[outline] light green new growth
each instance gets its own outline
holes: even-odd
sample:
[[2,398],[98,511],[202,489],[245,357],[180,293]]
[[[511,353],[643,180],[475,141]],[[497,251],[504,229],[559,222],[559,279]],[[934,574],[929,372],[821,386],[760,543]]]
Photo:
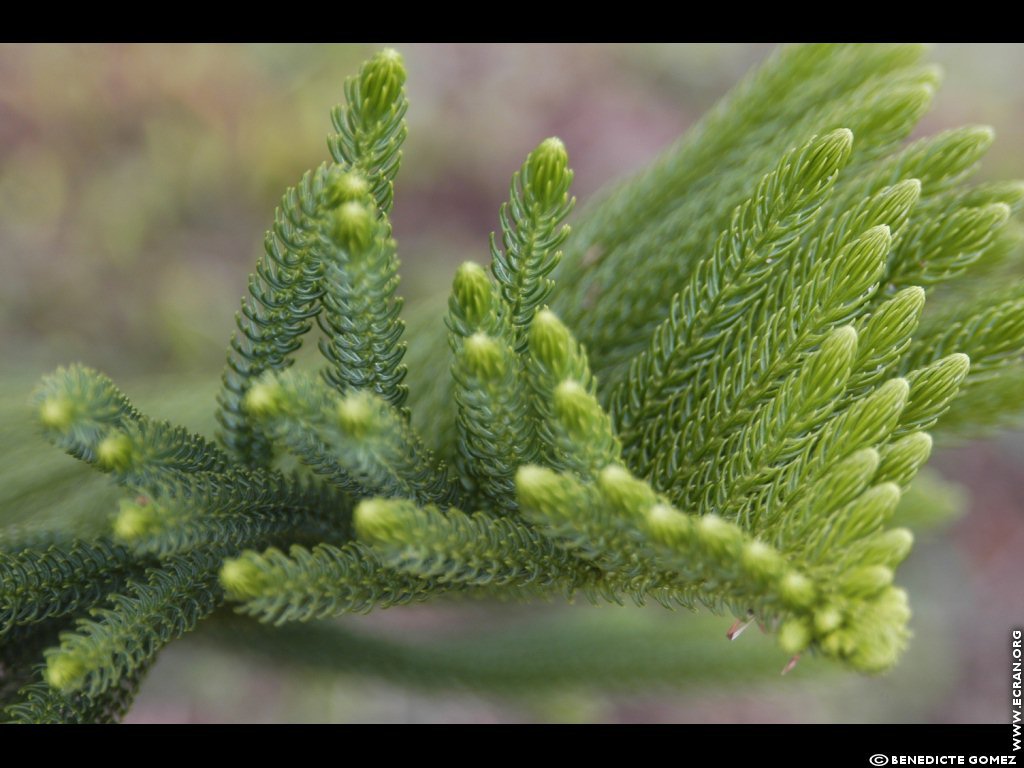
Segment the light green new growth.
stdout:
[[[520,599],[540,595],[706,608],[761,623],[787,655],[815,654],[871,674],[893,667],[908,643],[909,597],[896,583],[916,525],[941,514],[941,505],[899,504],[944,433],[975,434],[1024,413],[1024,296],[1019,279],[1024,184],[969,181],[994,136],[974,125],[905,144],[940,79],[916,45],[841,45],[783,47],[649,168],[597,200],[568,231],[573,173],[562,141],[546,138],[516,171],[490,250],[490,270],[468,261],[456,271],[445,317],[404,326],[389,213],[406,130],[405,71],[398,53],[382,51],[345,84],[347,103],[333,110],[332,159],[285,193],[243,304],[218,400],[222,446],[138,413],[106,377],[79,365],[45,378],[33,401],[43,434],[58,447],[109,475],[126,493],[103,536],[0,531],[0,663],[14,671],[0,689],[7,718],[19,721],[93,721],[119,718],[158,651],[228,601],[237,611],[276,625],[389,607],[449,594]],[[369,664],[391,660],[423,679],[415,653],[338,636]],[[314,317],[322,332],[322,370],[287,371]],[[292,629],[283,638],[323,643],[324,628]],[[253,646],[272,649],[275,636],[248,628]],[[316,662],[328,668],[354,663],[320,653]],[[464,668],[432,651],[445,670]]]

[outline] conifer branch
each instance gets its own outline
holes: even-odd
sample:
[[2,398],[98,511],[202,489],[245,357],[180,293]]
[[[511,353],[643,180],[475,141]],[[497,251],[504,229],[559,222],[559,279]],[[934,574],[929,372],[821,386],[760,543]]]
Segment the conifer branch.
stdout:
[[[331,212],[325,224],[316,249],[319,261],[325,265],[323,309],[318,318],[325,335],[319,348],[332,367],[324,371],[325,379],[341,392],[364,389],[374,392],[394,407],[401,409],[407,396],[407,388],[402,384],[406,371],[401,362],[406,346],[399,341],[405,326],[399,318],[402,301],[394,295],[398,280],[395,248],[386,214],[378,216],[370,201],[357,194]],[[362,182],[352,181],[354,187]]]
[[44,549],[27,549],[15,554],[0,553],[0,638],[4,637],[12,628],[74,613],[80,613],[123,585],[136,566],[128,550],[108,540],[101,539],[94,541],[73,541],[67,544],[56,544]]
[[348,103],[335,108],[332,117],[337,134],[327,141],[337,166],[321,165],[314,174],[306,173],[298,186],[287,190],[274,217],[274,227],[265,237],[265,252],[249,282],[250,297],[243,299],[241,312],[236,317],[238,331],[231,340],[217,415],[223,429],[220,437],[230,452],[248,466],[267,466],[272,450],[269,440],[248,421],[241,405],[254,380],[267,371],[288,368],[320,308],[317,302],[323,292],[324,264],[310,248],[318,230],[319,216],[324,208],[336,208],[347,186],[343,171],[355,171],[365,179],[380,211],[388,213],[393,197],[393,181],[398,170],[406,128],[404,117],[407,106],[403,88],[406,73],[400,56],[394,50],[385,50],[365,64],[359,76],[347,80],[345,90]]
[[287,554],[272,548],[261,554],[251,551],[225,562],[219,575],[229,598],[243,603],[238,610],[275,624],[293,621],[305,621],[348,613],[358,613],[426,599],[438,590],[437,585],[427,580],[386,569],[371,549],[355,541],[340,548],[325,544],[309,549],[294,545]]
[[529,418],[529,401],[521,386],[523,380],[522,361],[516,354],[506,334],[490,335],[482,330],[464,339],[453,331],[452,343],[456,351],[451,373],[455,383],[454,396],[458,411],[457,425],[460,468],[465,472],[465,492],[476,495],[501,514],[514,513],[514,473],[517,466],[530,460],[538,450],[534,424]]
[[596,401],[596,382],[590,372],[586,354],[569,331],[551,311],[545,309],[538,313],[530,329],[527,376],[532,392],[532,403],[545,458],[548,465],[558,469],[566,469],[587,477],[612,463],[621,461],[621,448],[609,418]]
[[[144,663],[101,693],[94,696],[82,691],[64,693],[43,682],[36,682],[26,686],[19,692],[20,700],[4,709],[4,715],[10,723],[35,724],[110,724],[119,722],[131,706],[150,664]],[[40,670],[40,676],[46,673]]]
[[385,566],[421,579],[447,584],[498,587],[506,585],[552,587],[571,593],[598,578],[599,572],[580,563],[533,529],[514,519],[492,517],[479,512],[469,516],[453,507],[443,512],[434,507],[419,508],[410,501],[375,499],[363,501],[356,510],[356,527],[359,538],[372,546]]
[[358,76],[348,78],[345,83],[345,103],[334,107],[331,115],[336,134],[328,138],[328,147],[335,162],[345,169],[356,171],[369,181],[370,189],[378,208],[385,214],[390,212],[393,201],[393,186],[401,160],[401,147],[408,131],[404,118],[408,105],[404,89],[406,73],[402,56],[393,49],[384,49],[364,64]]
[[853,137],[849,131],[838,130],[788,153],[773,171],[762,179],[754,196],[733,212],[731,226],[717,241],[713,254],[695,273],[686,289],[673,300],[668,319],[655,331],[649,349],[632,362],[628,378],[615,389],[611,399],[611,411],[622,440],[626,459],[646,474],[654,457],[646,454],[657,444],[666,425],[674,423],[670,393],[680,391],[698,376],[702,366],[735,319],[759,297],[764,289],[764,276],[787,258],[816,214],[850,153]]
[[454,491],[445,466],[437,463],[399,410],[364,389],[339,398],[323,381],[289,372],[260,383],[250,391],[247,406],[254,417],[271,425],[271,431],[309,466],[341,489],[363,495],[410,496],[427,503],[448,501]]
[[569,234],[569,227],[562,224],[576,201],[567,194],[573,178],[564,144],[557,138],[549,138],[540,144],[529,156],[520,171],[513,175],[509,201],[503,204],[500,213],[503,250],[497,247],[493,233],[491,239],[492,269],[507,307],[515,349],[520,353],[525,350],[527,334],[536,309],[545,302],[555,283],[546,276],[557,266],[562,254],[557,249]]
[[314,236],[316,218],[330,187],[330,168],[322,164],[315,173],[306,173],[297,186],[287,190],[274,217],[274,227],[264,237],[264,253],[248,283],[249,297],[243,298],[241,310],[236,316],[237,331],[231,339],[218,402],[217,418],[223,429],[219,439],[231,453],[249,466],[266,466],[271,458],[272,450],[267,438],[249,423],[242,408],[242,403],[253,381],[266,371],[286,369],[293,362],[292,355],[301,347],[301,337],[312,328],[312,319],[319,311],[317,300],[321,294],[322,265],[310,257],[310,242]]
[[[952,502],[913,512],[914,479],[933,452],[933,434],[974,433],[1024,414],[1024,295],[1016,279],[1024,249],[1024,182],[970,182],[994,135],[974,126],[903,144],[930,103],[940,76],[915,46],[824,45],[783,48],[653,166],[592,206],[571,236],[564,223],[573,206],[568,155],[558,138],[542,141],[514,176],[491,246],[491,273],[469,261],[456,271],[442,335],[431,341],[426,315],[412,316],[408,364],[390,214],[406,128],[405,69],[397,52],[384,50],[347,81],[328,144],[334,161],[306,174],[283,197],[238,319],[218,401],[224,451],[199,435],[140,414],[106,376],[76,364],[45,377],[33,402],[44,437],[128,491],[111,525],[80,513],[63,527],[50,518],[0,527],[0,703],[12,721],[106,721],[120,718],[157,652],[231,599],[238,609],[273,625],[363,612],[451,594],[511,599],[547,595],[707,608],[760,622],[788,655],[812,651],[863,673],[891,668],[908,641],[908,595],[894,584],[919,522],[937,519]],[[288,370],[315,317],[328,367],[318,373]],[[16,466],[0,476],[23,495],[42,494],[48,472],[36,467],[19,479]],[[371,652],[356,642],[361,659],[397,659],[421,677],[407,651]],[[301,463],[287,474],[272,464],[285,449]],[[76,478],[45,490],[56,499]]]
[[60,647],[47,650],[45,678],[50,687],[66,694],[82,690],[90,697],[96,697],[142,670],[164,645],[191,630],[220,604],[222,596],[215,576],[224,551],[198,550],[163,561],[159,568],[151,569],[144,580],[132,581],[124,593],[110,596],[111,607],[93,611],[94,619],[80,620],[74,632],[61,634]]
[[119,513],[113,524],[115,536],[138,554],[165,557],[209,545],[236,550],[270,545],[287,539],[343,543],[351,537],[351,501],[346,497],[319,486],[280,478],[268,483],[254,483],[238,488],[225,487],[220,477],[199,475],[191,477],[189,485],[169,484],[162,486],[158,494],[122,500]]
[[[675,293],[683,288],[696,267],[713,247],[719,233],[730,226],[729,213],[751,195],[752,179],[769,172],[784,152],[819,132],[841,128],[851,129],[859,145],[851,160],[853,169],[867,164],[904,139],[927,108],[939,79],[933,67],[900,68],[865,78],[859,68],[868,62],[858,62],[848,73],[832,73],[835,86],[799,112],[762,133],[759,126],[729,148],[727,157],[720,157],[708,179],[694,182],[673,205],[660,195],[648,203],[657,214],[634,238],[607,253],[593,242],[583,254],[591,263],[562,273],[572,292],[555,297],[554,307],[592,351],[594,370],[602,379],[617,383],[627,375],[629,361],[647,347],[647,342],[668,311]],[[839,215],[846,209],[826,206],[826,218]],[[633,279],[624,282],[616,276],[628,269]],[[905,48],[905,67],[917,54]],[[597,313],[587,311],[598,303],[609,308]],[[849,92],[841,84],[853,81]],[[821,83],[806,84],[812,89]]]
[[141,486],[151,480],[163,478],[182,478],[193,472],[226,472],[230,461],[216,446],[197,435],[165,422],[155,422],[141,415],[107,377],[83,366],[60,369],[43,380],[35,395],[38,418],[47,438],[67,453],[112,474],[118,484]]

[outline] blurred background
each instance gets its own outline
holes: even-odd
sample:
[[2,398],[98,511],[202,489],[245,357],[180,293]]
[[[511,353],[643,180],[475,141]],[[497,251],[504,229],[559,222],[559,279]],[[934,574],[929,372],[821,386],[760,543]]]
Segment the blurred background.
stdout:
[[[213,435],[213,402],[236,309],[280,193],[325,158],[330,107],[341,99],[342,80],[379,46],[178,45],[0,46],[0,438],[24,458],[52,462],[67,480],[9,501],[8,520],[39,517],[90,480],[28,431],[28,395],[39,376],[62,363],[81,361],[107,372],[144,411]],[[939,451],[932,463],[950,485],[919,499],[949,520],[923,536],[897,578],[911,593],[915,639],[897,670],[879,679],[851,676],[806,659],[786,678],[777,674],[786,660],[754,628],[732,645],[724,638],[730,619],[645,607],[435,605],[408,607],[345,620],[349,658],[330,674],[231,652],[229,636],[199,633],[169,647],[148,678],[128,721],[321,721],[1008,722],[1008,629],[1024,623],[1024,434]],[[698,118],[771,47],[739,45],[401,45],[409,73],[410,131],[396,193],[394,224],[403,266],[401,292],[412,305],[447,292],[454,266],[468,258],[487,262],[487,240],[512,173],[541,138],[558,134],[568,146],[581,202],[606,182],[642,166]],[[931,56],[946,68],[946,81],[919,133],[975,122],[993,125],[998,137],[981,173],[992,178],[1024,177],[1024,46],[942,45]],[[646,659],[613,686],[588,680],[586,656]]]

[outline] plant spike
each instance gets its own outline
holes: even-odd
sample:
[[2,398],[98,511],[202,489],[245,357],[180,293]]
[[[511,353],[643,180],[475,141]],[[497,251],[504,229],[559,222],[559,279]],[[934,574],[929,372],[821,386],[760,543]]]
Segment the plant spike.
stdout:
[[581,564],[536,531],[513,519],[491,517],[483,513],[468,515],[454,508],[442,512],[431,506],[420,508],[410,501],[398,499],[374,499],[363,501],[356,510],[356,525],[359,538],[374,547],[385,566],[425,580],[431,580],[441,584],[458,584],[480,586],[532,585],[565,589],[570,593],[596,579],[598,572]]
[[672,394],[699,380],[703,365],[740,314],[761,296],[766,276],[784,264],[813,220],[850,153],[854,136],[847,130],[837,130],[787,153],[773,171],[760,180],[756,193],[733,212],[730,228],[719,237],[711,257],[695,272],[687,288],[674,299],[668,319],[656,330],[648,350],[633,360],[628,378],[618,385],[611,398],[613,415],[628,460],[646,474],[654,457],[648,454],[672,419]]
[[[583,268],[583,274],[564,274],[563,279],[573,285],[572,302],[553,302],[594,355],[594,370],[601,378],[617,384],[628,374],[629,361],[647,347],[647,341],[669,310],[675,293],[681,291],[712,247],[718,234],[730,226],[729,212],[749,197],[751,180],[770,171],[781,154],[818,133],[849,128],[857,138],[857,148],[850,160],[855,170],[869,163],[906,137],[929,105],[939,76],[933,67],[913,67],[864,80],[852,91],[807,109],[800,117],[763,136],[761,146],[737,152],[734,168],[720,166],[705,184],[699,184],[632,241],[603,260],[597,253],[592,269]],[[824,204],[824,218],[833,218],[843,211]],[[586,311],[597,302],[610,307],[598,313]],[[628,269],[632,279],[620,280],[616,273]],[[864,110],[864,103],[872,103],[873,109]]]
[[294,545],[287,555],[274,547],[261,554],[249,550],[236,558],[225,561],[220,572],[220,581],[230,599],[244,603],[240,610],[276,624],[292,621],[305,621],[348,613],[357,613],[426,599],[439,588],[430,581],[402,574],[385,568],[373,551],[356,541],[341,548],[323,544],[311,550]]
[[[394,407],[402,409],[408,390],[402,383],[407,371],[401,362],[406,345],[399,341],[405,326],[398,316],[403,302],[395,294],[398,264],[390,224],[385,214],[378,216],[371,200],[353,196],[329,213],[315,251],[320,262],[325,265],[322,300],[324,310],[318,317],[326,338],[320,341],[320,350],[332,366],[323,372],[326,380],[342,393],[364,389],[374,392]],[[365,187],[365,183],[357,179],[352,185]]]
[[387,214],[392,204],[394,179],[398,170],[406,128],[405,70],[400,54],[388,48],[365,64],[359,76],[347,80],[345,90],[348,104],[336,107],[332,115],[337,134],[327,142],[337,166],[321,165],[314,174],[307,173],[296,187],[288,189],[275,213],[273,229],[265,236],[265,251],[249,281],[249,297],[243,299],[241,312],[236,315],[237,333],[232,336],[218,404],[217,417],[222,426],[221,439],[232,455],[248,466],[266,466],[272,458],[272,447],[267,437],[248,420],[241,405],[254,380],[269,370],[282,370],[290,366],[305,334],[320,310],[318,301],[323,293],[324,264],[312,250],[323,208],[334,208],[340,201],[337,189],[339,172],[356,171],[365,179],[381,213]]
[[379,209],[385,214],[390,212],[393,202],[393,188],[401,160],[401,147],[406,137],[407,127],[404,118],[408,105],[404,89],[406,73],[402,56],[393,49],[384,49],[364,64],[358,76],[347,78],[345,85],[346,102],[332,109],[332,119],[336,133],[328,138],[328,147],[335,162],[344,168],[356,171],[368,180],[371,192]]
[[79,612],[91,606],[122,586],[135,565],[126,549],[108,540],[101,539],[96,541],[75,540],[65,545],[57,544],[38,549],[30,548],[14,554],[0,553],[0,641],[13,628]]
[[456,403],[457,466],[462,476],[463,495],[470,499],[480,496],[504,515],[514,512],[513,477],[516,466],[535,454],[537,447],[534,423],[529,419],[528,401],[521,391],[522,361],[512,348],[516,332],[508,317],[509,310],[498,289],[478,265],[468,262],[457,270],[450,299],[447,320],[450,345],[454,353],[451,374],[454,384],[453,397]]
[[547,277],[560,261],[561,254],[557,249],[569,234],[569,227],[562,224],[576,201],[567,194],[573,178],[564,144],[558,138],[548,138],[530,154],[520,170],[513,175],[509,202],[502,204],[500,213],[503,249],[498,247],[493,233],[491,238],[492,270],[507,308],[507,317],[516,351],[522,353],[526,347],[526,339],[535,310],[545,302],[555,283]]
[[596,399],[596,382],[591,375],[585,352],[569,331],[549,309],[538,312],[530,330],[527,376],[532,392],[532,405],[547,463],[555,468],[571,470],[585,477],[592,476],[607,465],[621,462],[621,448],[609,418]]
[[[117,723],[127,713],[150,666],[148,662],[142,664],[99,695],[92,695],[79,691],[67,694],[55,689],[42,680],[30,684],[19,690],[19,700],[7,707],[3,712],[6,722],[28,724],[106,724]],[[45,674],[45,667],[37,673],[41,679]]]
[[269,378],[252,389],[246,403],[254,418],[267,423],[270,431],[317,473],[325,476],[341,490],[362,495],[409,495],[428,502],[445,502],[451,498],[453,489],[445,467],[436,463],[402,413],[368,390],[355,390],[341,398],[321,380],[287,371]]
[[112,607],[93,611],[94,619],[80,620],[76,631],[62,634],[60,646],[47,652],[45,680],[53,688],[66,694],[81,690],[91,697],[101,694],[143,669],[164,645],[192,629],[223,600],[216,579],[216,571],[224,552],[212,549],[198,551],[168,559],[148,573],[146,579],[133,582],[125,592],[111,596]]

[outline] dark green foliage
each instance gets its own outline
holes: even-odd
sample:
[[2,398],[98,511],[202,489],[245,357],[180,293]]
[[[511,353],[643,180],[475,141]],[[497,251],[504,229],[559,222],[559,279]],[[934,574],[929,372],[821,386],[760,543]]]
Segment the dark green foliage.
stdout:
[[93,541],[73,541],[66,545],[54,544],[45,548],[28,548],[16,553],[0,553],[0,639],[13,628],[79,612],[101,600],[107,593],[118,590],[132,569],[128,550],[108,540],[100,539]]
[[240,313],[235,316],[239,332],[232,337],[219,402],[218,419],[223,427],[222,442],[240,459],[248,465],[265,466],[271,459],[271,444],[246,420],[241,404],[253,380],[268,369],[284,369],[292,363],[292,356],[301,345],[301,336],[311,328],[311,319],[317,315],[320,308],[317,302],[322,293],[322,265],[309,257],[310,241],[314,235],[315,217],[322,206],[327,186],[328,167],[322,164],[314,174],[306,173],[297,187],[287,190],[275,215],[274,228],[265,235],[265,254],[250,277],[248,287],[250,298],[243,299]]
[[39,675],[38,660],[42,658],[46,648],[55,645],[58,641],[60,632],[69,628],[74,621],[69,617],[61,617],[32,624],[28,624],[14,627],[7,632],[0,641],[0,709],[20,700],[19,691],[34,681]]
[[[229,600],[240,611],[276,625],[394,606],[445,594],[511,598],[582,595],[591,600],[708,607],[763,624],[786,654],[815,653],[867,673],[894,665],[908,642],[909,596],[893,582],[914,538],[904,526],[942,505],[897,508],[943,429],[972,434],[1022,412],[1024,294],[1005,278],[1019,263],[1024,185],[969,182],[992,132],[972,126],[902,145],[931,100],[938,76],[913,45],[783,47],[654,165],[592,205],[571,235],[564,223],[573,205],[568,154],[558,139],[542,141],[515,175],[491,248],[491,271],[467,262],[456,273],[445,319],[446,339],[428,337],[438,318],[411,324],[408,359],[389,213],[405,130],[404,67],[394,51],[379,53],[345,84],[348,103],[335,109],[332,159],[285,193],[244,303],[218,402],[224,448],[139,413],[104,376],[77,365],[46,377],[34,400],[45,435],[58,447],[105,472],[128,493],[108,535],[75,535],[28,527],[0,535],[0,690],[13,720],[109,720],[122,713],[156,652]],[[376,645],[318,625],[277,635],[234,622],[253,647],[281,651],[322,669],[393,666],[412,679],[479,678],[514,685],[486,667],[502,657]],[[315,317],[324,333],[320,372],[286,371]],[[581,679],[569,652],[519,678]],[[658,678],[653,651],[648,665],[621,665]],[[350,657],[322,650],[335,635]]]
[[145,580],[133,580],[124,592],[111,597],[112,607],[93,611],[94,619],[80,621],[73,632],[62,633],[59,647],[48,650],[45,678],[52,688],[67,693],[82,690],[87,696],[95,697],[118,685],[124,679],[129,679],[148,664],[162,646],[194,628],[198,621],[210,614],[222,599],[216,572],[224,555],[224,550],[211,548],[169,558],[147,573]]
[[317,485],[291,481],[280,476],[246,478],[247,482],[238,487],[223,483],[224,477],[198,474],[192,476],[189,483],[162,484],[154,495],[122,500],[119,514],[114,522],[114,535],[139,555],[166,556],[209,545],[237,548],[258,546],[297,537],[315,541],[346,541],[351,536],[351,506],[347,497]]
[[131,672],[101,694],[95,696],[80,692],[65,694],[44,682],[31,683],[19,691],[20,700],[5,709],[5,721],[11,723],[42,724],[107,724],[119,722],[130,708],[149,665],[148,663]]

